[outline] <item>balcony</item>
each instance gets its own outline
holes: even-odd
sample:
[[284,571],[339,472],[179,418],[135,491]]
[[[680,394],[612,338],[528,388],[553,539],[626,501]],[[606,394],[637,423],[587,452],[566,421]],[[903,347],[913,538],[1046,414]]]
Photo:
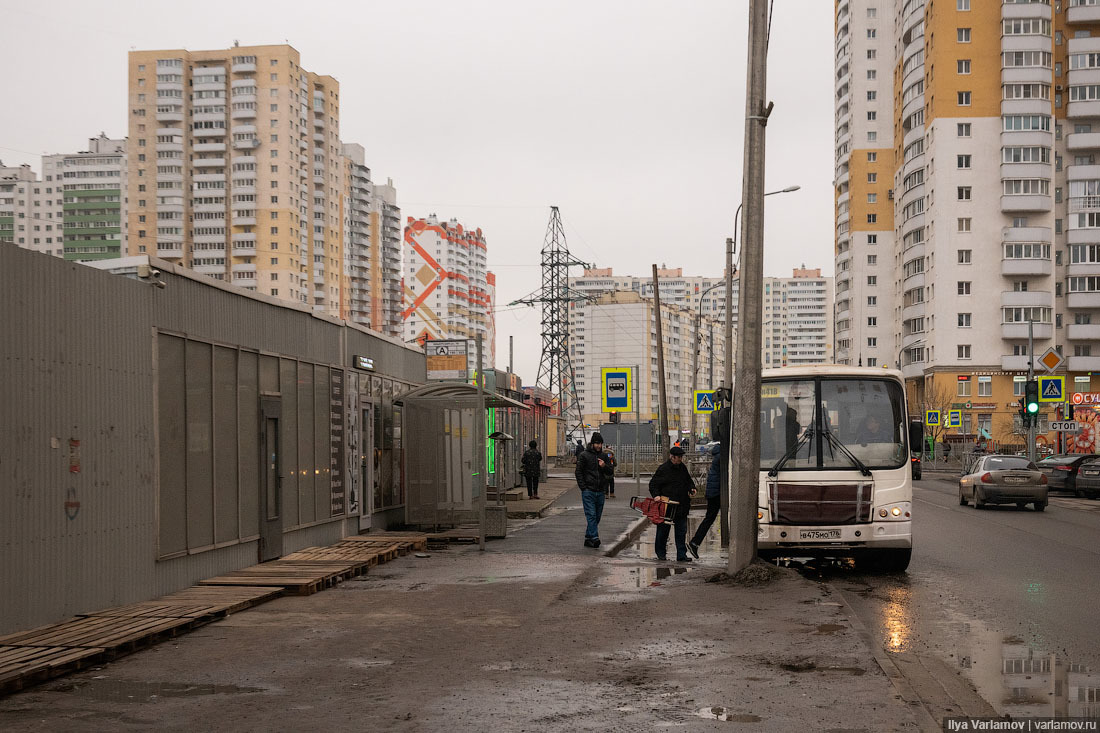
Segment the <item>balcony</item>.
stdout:
[[1100,356],[1067,356],[1066,370],[1070,372],[1083,372],[1100,371]]
[[[1100,101],[1070,101],[1067,107],[1067,119],[1076,119],[1096,117],[1100,116]],[[1049,71],[1047,73],[1049,80]]]
[[[197,273],[203,274],[225,273],[225,264],[195,264],[192,269]],[[204,251],[198,254],[204,257],[215,255],[224,255],[224,251]]]
[[1049,195],[1001,195],[1001,211],[1005,213],[1046,212],[1051,210],[1053,205],[1053,198]]
[[1067,135],[1066,140],[1067,151],[1080,151],[1100,148],[1100,132],[1094,133],[1071,133]]
[[203,173],[199,174],[195,174],[193,177],[193,182],[210,182],[225,181],[225,177],[224,173]]
[[313,118],[313,126],[319,130],[324,129],[325,125],[324,119],[322,115],[315,115]]
[[256,247],[254,242],[250,243],[238,243],[234,242],[232,249],[232,256],[237,257],[251,257],[256,255]]
[[1070,340],[1077,340],[1100,341],[1100,324],[1068,324],[1066,328],[1067,330],[1066,337]]
[[159,122],[182,122],[184,117],[182,112],[156,112],[156,120]]
[[193,208],[193,213],[211,213],[224,212],[225,208],[224,204],[196,204]]
[[259,147],[260,143],[259,138],[248,138],[250,139],[238,140],[233,141],[233,148],[237,150],[253,150]]
[[324,143],[325,141],[325,136],[322,132],[318,132],[313,135],[313,139],[315,142]]
[[1073,309],[1095,309],[1100,308],[1100,292],[1071,292],[1066,294],[1066,307]]
[[1071,25],[1076,24],[1091,24],[1100,23],[1100,6],[1094,5],[1070,6],[1066,12],[1066,23]]
[[1053,295],[1051,291],[1006,291],[1002,292],[1001,303],[1002,307],[1025,307],[1030,306],[1049,307],[1053,307]]
[[180,142],[168,143],[157,143],[155,148],[157,152],[182,152],[183,148],[182,139]]
[[257,69],[256,63],[234,63],[231,68],[232,73],[236,74],[245,73],[255,73]]
[[256,119],[256,109],[233,109],[231,115],[233,119]]
[[195,153],[214,152],[224,152],[226,149],[226,145],[223,141],[216,143],[197,143],[192,148]]
[[[1001,331],[1002,338],[1009,340],[1023,340],[1028,338],[1029,324],[1025,323],[1003,323]],[[1046,323],[1034,323],[1032,326],[1034,339],[1050,339],[1053,335],[1053,328],[1052,324]]]
[[192,164],[197,168],[206,168],[217,167],[224,168],[225,164],[225,157],[218,157],[216,158],[197,158],[192,161]]
[[1004,276],[1049,276],[1052,272],[1052,262],[1048,259],[1003,258],[1002,261],[1001,274]]
[[237,216],[235,212],[232,221],[234,226],[254,226],[256,223],[256,219],[255,215]]
[[196,128],[192,130],[192,135],[195,137],[224,137],[228,131],[224,128]]
[[325,182],[324,176],[320,175],[313,175],[313,183],[316,184],[323,185]]
[[234,93],[232,97],[232,102],[237,103],[237,102],[246,103],[253,103],[257,101],[257,94],[249,92],[251,93]]
[[1025,355],[1003,355],[1001,358],[1001,369],[1007,371],[1027,371],[1028,367],[1029,357]]

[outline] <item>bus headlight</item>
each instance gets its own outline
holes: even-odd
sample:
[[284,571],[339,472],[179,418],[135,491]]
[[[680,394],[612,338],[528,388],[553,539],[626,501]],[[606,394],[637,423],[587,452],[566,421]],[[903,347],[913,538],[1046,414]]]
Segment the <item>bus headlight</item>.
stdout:
[[894,521],[906,521],[911,520],[911,502],[900,502],[896,504],[883,506],[877,509],[877,516],[879,520]]

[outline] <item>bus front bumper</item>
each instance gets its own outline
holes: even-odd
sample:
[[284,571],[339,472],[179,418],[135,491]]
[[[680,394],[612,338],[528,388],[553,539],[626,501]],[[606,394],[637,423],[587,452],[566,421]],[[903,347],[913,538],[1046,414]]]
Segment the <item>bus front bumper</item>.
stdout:
[[759,523],[757,545],[759,549],[798,548],[820,550],[841,550],[847,548],[912,548],[912,521],[885,521],[875,523],[826,526],[776,525]]

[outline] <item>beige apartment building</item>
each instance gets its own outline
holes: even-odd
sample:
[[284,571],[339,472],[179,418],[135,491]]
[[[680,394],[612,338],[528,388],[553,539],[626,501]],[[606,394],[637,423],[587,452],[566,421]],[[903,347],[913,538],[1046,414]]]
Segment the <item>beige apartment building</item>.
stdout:
[[351,300],[349,278],[345,275],[344,210],[348,177],[339,135],[340,88],[334,77],[314,73],[301,66],[298,52],[288,44],[199,51],[175,50],[135,51],[129,54],[129,131],[127,151],[128,253],[153,255],[263,294],[308,304],[318,311],[346,318]]

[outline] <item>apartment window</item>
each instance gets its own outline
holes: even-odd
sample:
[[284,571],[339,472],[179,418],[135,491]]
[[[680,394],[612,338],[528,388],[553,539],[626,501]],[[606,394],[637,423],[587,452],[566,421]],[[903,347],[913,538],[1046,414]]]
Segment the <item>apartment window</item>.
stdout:
[[278,78],[278,74],[276,73],[271,73],[270,76],[270,81],[273,82],[277,82]]
[[972,157],[968,154],[957,155],[957,169],[970,169]]
[[278,188],[278,181],[274,180],[273,179],[270,183],[270,187],[274,189],[274,188]]
[[876,203],[877,201],[877,194],[875,193],[871,193],[867,194],[867,199],[868,203]]
[[[969,377],[961,377],[957,379],[957,396],[962,397],[971,397],[971,381]],[[961,352],[961,345],[960,347],[959,346]]]
[[876,223],[877,221],[877,214],[868,214],[867,217],[867,223]]
[[971,137],[971,123],[957,123],[957,137],[967,138]]
[[958,59],[957,62],[957,73],[961,75],[967,75],[971,74],[971,59]]
[[970,232],[971,230],[971,218],[967,217],[963,218],[957,218],[957,231],[961,233]]
[[876,29],[867,29],[866,35],[868,39],[872,39],[876,38]]
[[270,104],[270,111],[273,112],[277,112],[278,110],[278,105],[277,103],[274,103]]
[[957,188],[957,199],[960,201],[970,201],[971,199],[972,188],[969,186],[961,186]]
[[978,397],[992,397],[992,376],[978,376]]
[[957,251],[957,262],[960,264],[970,264],[972,260],[972,250],[968,249],[961,249]]
[[868,234],[867,237],[867,244],[872,245],[877,244],[877,234]]
[[957,42],[962,43],[971,43],[971,28],[957,28]]
[[969,91],[959,91],[957,94],[957,104],[960,106],[971,106],[971,101],[972,93]]
[[877,276],[872,275],[867,277],[867,286],[877,286]]
[[872,142],[877,141],[877,132],[873,131],[869,131],[867,134],[867,141]]
[[877,173],[868,173],[867,176],[867,182],[870,183],[876,183],[877,181]]
[[877,18],[877,9],[873,7],[869,7],[867,10],[867,18]]
[[877,160],[877,152],[868,152],[867,155],[867,161],[870,162],[876,162]]
[[872,60],[876,59],[877,54],[875,49],[868,49],[867,52],[867,58],[868,60]]
[[957,281],[957,291],[958,295],[971,295],[971,282],[967,281]]
[[877,265],[877,255],[867,255],[867,265]]
[[877,296],[868,296],[867,299],[867,305],[870,306],[876,306],[877,304]]
[[867,346],[870,347],[877,347],[877,337],[869,337],[867,340]]
[[877,96],[877,92],[875,91],[867,91],[866,96],[868,101],[872,101],[876,100]]
[[867,114],[867,120],[870,121],[875,121],[877,118],[877,112],[875,111],[868,111]]
[[868,317],[867,320],[867,326],[872,327],[877,326],[877,317]]
[[878,362],[877,358],[871,357],[870,356],[867,360],[867,366],[869,367],[873,367],[878,366]]
[[270,264],[273,265],[278,265],[278,259],[277,257],[273,257],[271,258],[270,259]]
[[271,134],[270,137],[270,142],[273,143],[277,143],[278,141],[278,134]]
[[1074,345],[1074,356],[1091,356],[1091,345]]
[[957,0],[957,10],[962,11],[968,11],[971,9],[970,4],[970,0]]
[[278,233],[278,227],[271,227],[270,230],[270,234],[273,235],[277,235]]
[[972,313],[957,313],[957,326],[960,328],[970,328],[972,323]]
[[278,171],[278,166],[276,165],[272,165],[270,166],[271,170],[271,173],[277,173]]

